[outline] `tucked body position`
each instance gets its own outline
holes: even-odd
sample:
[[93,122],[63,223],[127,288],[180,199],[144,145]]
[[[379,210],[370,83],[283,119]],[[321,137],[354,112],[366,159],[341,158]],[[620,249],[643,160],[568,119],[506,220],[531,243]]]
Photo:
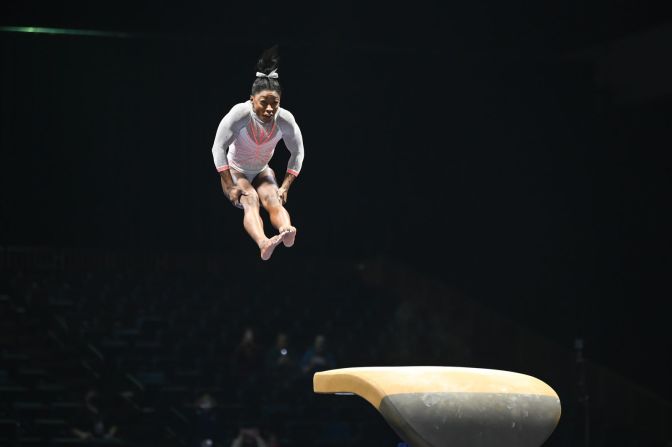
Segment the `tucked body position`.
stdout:
[[[230,202],[244,212],[243,223],[245,230],[257,245],[263,260],[268,260],[277,246],[281,244],[287,247],[293,247],[297,232],[285,207],[290,187],[300,173],[304,157],[304,151],[302,135],[294,117],[288,110],[280,107],[281,89],[278,79],[278,56],[277,45],[264,51],[257,63],[257,71],[249,100],[233,106],[223,118],[218,126],[212,150],[215,167],[219,173],[223,192]],[[279,187],[274,171],[268,165],[281,138],[290,153],[287,168],[282,182]],[[260,212],[261,206],[267,211],[272,225],[278,232],[270,237],[266,236]]]

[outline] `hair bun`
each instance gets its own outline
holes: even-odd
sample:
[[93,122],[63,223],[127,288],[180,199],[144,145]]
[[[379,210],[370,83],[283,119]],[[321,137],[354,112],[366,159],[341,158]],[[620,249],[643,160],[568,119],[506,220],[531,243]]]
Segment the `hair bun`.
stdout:
[[271,47],[266,49],[262,54],[257,63],[257,71],[261,72],[267,75],[278,68],[279,62],[279,56],[278,45],[276,44]]

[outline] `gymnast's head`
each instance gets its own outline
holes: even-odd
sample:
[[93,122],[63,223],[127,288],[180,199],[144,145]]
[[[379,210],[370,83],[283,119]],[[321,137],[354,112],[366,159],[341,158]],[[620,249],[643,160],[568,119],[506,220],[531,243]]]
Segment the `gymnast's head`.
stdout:
[[277,73],[279,58],[277,44],[263,52],[257,63],[257,76],[252,86],[250,99],[256,114],[262,121],[267,122],[272,121],[277,112],[280,103],[281,89]]

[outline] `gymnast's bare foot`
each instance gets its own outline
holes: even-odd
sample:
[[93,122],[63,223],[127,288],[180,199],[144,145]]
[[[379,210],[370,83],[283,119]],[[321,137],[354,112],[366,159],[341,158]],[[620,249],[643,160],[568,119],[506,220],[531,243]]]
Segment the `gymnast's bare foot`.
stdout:
[[260,252],[262,260],[266,261],[270,258],[275,248],[282,242],[284,233],[281,233],[271,238],[259,243]]
[[294,245],[295,238],[296,236],[296,228],[292,226],[289,226],[289,227],[282,229],[279,230],[282,237],[282,241],[283,243],[286,247],[290,247]]

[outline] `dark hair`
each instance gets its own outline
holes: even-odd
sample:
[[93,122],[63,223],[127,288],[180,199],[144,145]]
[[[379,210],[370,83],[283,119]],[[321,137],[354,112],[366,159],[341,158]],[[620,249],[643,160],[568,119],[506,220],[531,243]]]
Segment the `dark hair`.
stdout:
[[[279,57],[278,52],[278,45],[276,44],[270,48],[266,49],[262,54],[257,63],[257,71],[266,74],[270,73],[278,68]],[[278,79],[263,77],[257,77],[252,85],[251,94],[252,95],[264,90],[270,90],[275,91],[279,94],[281,94],[281,87]]]

